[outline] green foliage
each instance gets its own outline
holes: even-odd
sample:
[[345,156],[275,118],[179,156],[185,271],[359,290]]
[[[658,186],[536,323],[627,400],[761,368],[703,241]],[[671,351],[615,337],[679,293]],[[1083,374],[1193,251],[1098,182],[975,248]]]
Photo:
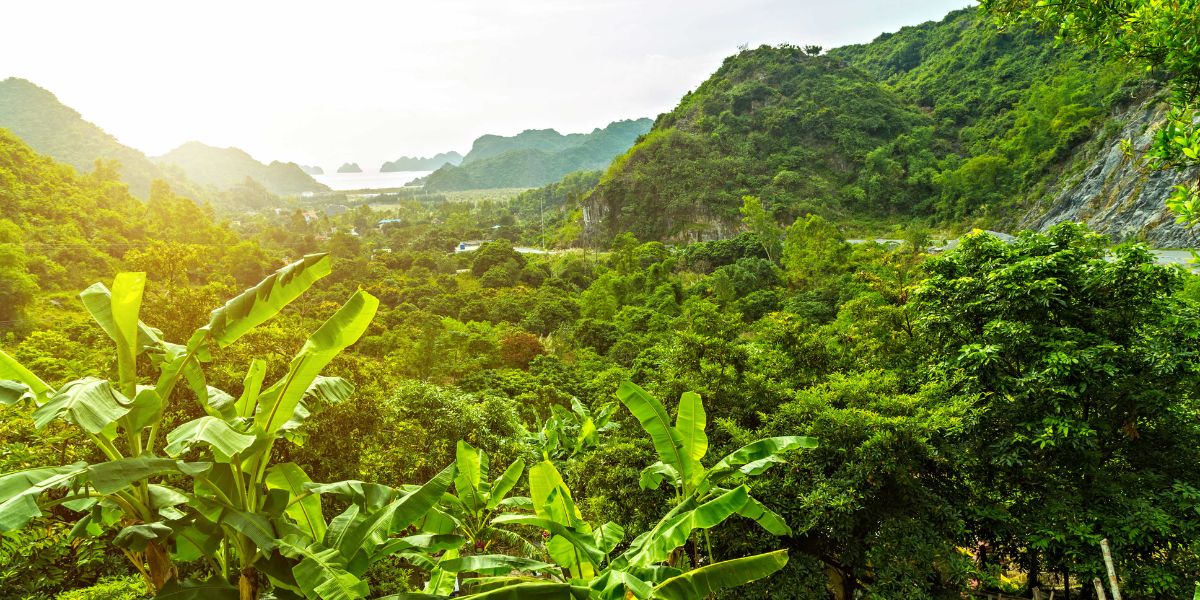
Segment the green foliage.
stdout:
[[[1132,593],[1178,595],[1192,589],[1193,565],[1189,560],[1146,560],[1172,546],[1192,544],[1196,534],[1193,518],[1180,510],[1179,498],[1190,496],[1200,457],[1195,453],[1200,429],[1178,418],[1193,411],[1196,370],[1186,357],[1196,349],[1195,307],[1173,298],[1181,283],[1181,272],[1155,264],[1144,247],[1120,247],[1109,260],[1103,239],[1077,225],[1063,223],[1044,235],[1025,233],[1009,246],[986,234],[969,235],[954,252],[929,264],[931,275],[916,294],[933,347],[931,365],[936,378],[960,394],[978,395],[979,413],[965,432],[968,444],[963,472],[975,491],[989,490],[973,499],[968,515],[972,529],[992,539],[991,561],[1009,557],[1050,570],[1067,569],[1087,579],[1103,573],[1094,547],[1102,537],[1111,538],[1122,558],[1123,587]],[[1036,464],[1037,477],[1028,476]]]
[[138,577],[128,577],[127,578],[111,579],[104,580],[91,587],[69,591],[58,595],[55,600],[137,600],[148,597],[145,592],[145,585]]
[[1024,206],[1025,195],[1060,172],[1075,146],[1095,132],[1103,116],[1141,83],[1136,72],[1078,49],[1061,49],[1031,26],[999,32],[979,10],[965,9],[933,22],[884,35],[868,44],[839,48],[822,55],[789,45],[744,50],[728,59],[707,81],[656,121],[654,129],[610,167],[586,202],[597,223],[584,232],[599,244],[626,230],[641,239],[678,240],[707,236],[745,222],[753,231],[768,224],[757,211],[757,226],[737,217],[745,196],[756,197],[775,220],[786,224],[812,213],[837,221],[928,218],[948,224],[1004,222]]
[[[268,571],[280,584],[325,591],[328,573],[339,568],[324,550],[310,547],[325,542],[319,502],[309,502],[308,476],[296,465],[269,466],[273,442],[295,428],[310,414],[303,403],[341,401],[354,387],[318,377],[318,372],[340,351],[361,337],[379,302],[361,291],[310,337],[283,377],[264,389],[265,361],[253,361],[240,399],[205,385],[200,366],[215,348],[228,345],[281,310],[329,270],[325,256],[312,256],[286,267],[214,312],[208,325],[196,330],[186,347],[166,342],[138,320],[145,274],[119,273],[111,291],[98,283],[80,295],[85,307],[117,346],[117,378],[115,382],[90,377],[70,382],[56,391],[2,353],[6,388],[23,392],[3,398],[7,404],[33,398],[38,405],[31,416],[39,430],[60,418],[81,429],[108,461],[29,469],[0,476],[0,526],[5,532],[21,528],[48,508],[60,506],[85,514],[72,531],[72,537],[94,536],[117,524],[121,528],[113,540],[153,590],[169,597],[178,577],[171,558],[202,557],[227,581],[235,573],[243,599],[258,598],[255,561],[270,561],[275,551],[298,562],[293,567]],[[207,415],[183,424],[167,434],[162,452],[173,457],[204,447],[211,462],[187,462],[155,456],[165,405],[181,376]],[[355,515],[338,522],[338,552],[349,562],[370,538],[378,514]],[[399,529],[421,517],[446,487],[408,494],[385,507],[389,522]],[[156,386],[140,385],[135,358],[142,353],[152,355],[160,373]],[[171,486],[162,475],[182,476],[193,483],[191,493]],[[348,572],[331,579],[358,590],[361,584]],[[66,488],[66,497],[45,494]]]

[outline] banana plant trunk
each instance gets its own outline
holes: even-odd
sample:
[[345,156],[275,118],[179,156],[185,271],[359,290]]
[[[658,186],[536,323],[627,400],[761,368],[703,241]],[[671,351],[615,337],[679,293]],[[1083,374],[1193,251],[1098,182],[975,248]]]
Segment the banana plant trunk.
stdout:
[[151,541],[146,545],[145,556],[151,581],[156,591],[161,591],[168,581],[177,575],[167,550],[157,541]]
[[253,567],[246,567],[241,571],[238,584],[240,600],[258,600],[259,596],[259,592],[258,577],[256,571]]

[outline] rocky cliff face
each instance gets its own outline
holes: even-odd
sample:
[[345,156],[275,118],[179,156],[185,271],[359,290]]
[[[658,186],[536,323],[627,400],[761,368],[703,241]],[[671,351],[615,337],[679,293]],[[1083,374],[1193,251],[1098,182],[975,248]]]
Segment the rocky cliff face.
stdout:
[[1065,170],[1063,179],[1044,200],[1031,207],[1019,220],[1018,229],[1044,230],[1062,221],[1081,221],[1118,242],[1132,239],[1144,241],[1155,247],[1163,248],[1200,246],[1200,230],[1176,224],[1174,215],[1163,204],[1174,186],[1200,178],[1200,169],[1165,171],[1150,171],[1140,165],[1139,156],[1129,157],[1122,151],[1120,140],[1129,139],[1138,150],[1149,146],[1153,132],[1165,117],[1165,105],[1152,99],[1120,109],[1112,118],[1121,127],[1115,134],[1112,127],[1100,128],[1090,141],[1080,147]]

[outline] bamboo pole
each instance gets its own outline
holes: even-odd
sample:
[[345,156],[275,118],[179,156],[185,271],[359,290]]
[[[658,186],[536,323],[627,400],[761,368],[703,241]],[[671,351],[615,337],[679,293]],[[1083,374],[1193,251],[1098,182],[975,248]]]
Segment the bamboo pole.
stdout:
[[1112,592],[1113,600],[1123,600],[1119,590],[1117,576],[1112,558],[1108,540],[1105,538],[1100,541],[1101,548],[1107,571],[1109,582]]
[[1097,596],[1097,600],[1107,600],[1104,588],[1099,577],[1095,577],[1093,581]]

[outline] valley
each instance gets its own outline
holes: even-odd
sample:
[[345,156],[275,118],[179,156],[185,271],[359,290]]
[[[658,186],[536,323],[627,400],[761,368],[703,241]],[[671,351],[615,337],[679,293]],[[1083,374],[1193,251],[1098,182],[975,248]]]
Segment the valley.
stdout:
[[[1193,249],[1200,245],[1200,45],[1200,7],[1195,0],[1106,4],[988,0],[921,24],[906,20],[870,40],[827,48],[802,40],[737,46],[652,118],[633,101],[576,117],[569,102],[547,99],[570,79],[544,62],[568,52],[509,34],[524,19],[579,28],[569,59],[600,58],[577,102],[634,80],[663,60],[663,87],[686,60],[627,58],[598,24],[604,5],[430,7],[458,19],[416,66],[438,76],[403,80],[398,94],[386,95],[383,73],[329,100],[313,81],[346,83],[365,47],[390,52],[404,40],[323,30],[332,13],[280,14],[280,23],[304,24],[279,39],[271,26],[254,35],[279,42],[325,31],[345,71],[289,81],[287,113],[305,115],[283,133],[253,116],[235,147],[222,128],[199,129],[151,154],[131,147],[30,79],[0,80],[0,600],[680,599],[931,600],[974,598],[1191,598],[1200,588],[1200,284]],[[652,23],[659,53],[709,41],[684,16],[715,31],[763,8],[699,4]],[[474,79],[517,59],[537,76],[505,88]],[[776,3],[753,24],[764,31],[786,8]],[[241,76],[286,79],[281,65]],[[249,99],[225,116],[231,122],[259,106]],[[519,97],[532,107],[520,120],[509,118]],[[620,19],[656,19],[658,5]],[[417,39],[426,22],[400,29]]]

